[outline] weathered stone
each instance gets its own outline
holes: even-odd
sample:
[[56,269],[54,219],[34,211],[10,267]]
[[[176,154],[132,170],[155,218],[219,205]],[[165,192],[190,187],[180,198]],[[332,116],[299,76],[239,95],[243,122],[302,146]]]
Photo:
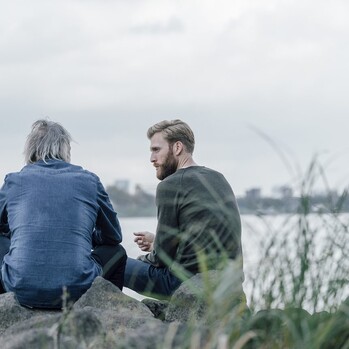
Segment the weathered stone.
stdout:
[[31,316],[27,309],[22,308],[15,297],[14,293],[10,292],[9,293],[1,294],[0,297],[0,334],[2,334],[7,328],[20,321],[26,320]]
[[200,322],[201,324],[212,325],[216,322],[220,322],[224,316],[230,318],[233,314],[239,320],[247,310],[246,299],[242,286],[243,275],[240,261],[230,261],[223,270],[211,270],[203,273],[199,273],[182,283],[179,288],[175,291],[171,298],[165,314],[165,321],[172,322],[172,321],[187,322]]
[[78,343],[84,342],[87,343],[92,342],[94,338],[106,335],[103,327],[97,316],[91,311],[83,309],[84,310],[76,310],[72,311],[67,314],[63,314],[61,318],[58,323],[57,331],[59,336],[63,335],[67,337],[72,337],[76,339]]
[[84,310],[91,312],[97,317],[102,324],[105,331],[116,336],[124,337],[130,329],[131,330],[136,329],[146,323],[154,323],[157,325],[161,324],[160,320],[156,319],[152,316],[145,316],[137,315],[137,313],[130,312],[128,313],[124,311],[120,313],[118,312],[117,308],[113,309],[106,310],[90,307],[85,307]]
[[[96,278],[90,289],[73,305],[61,311],[30,309],[20,306],[13,294],[9,293],[0,296],[0,330],[2,335],[0,339],[0,349],[39,349],[43,348],[74,349],[144,348],[145,349],[166,347],[180,348],[184,346],[191,346],[191,333],[197,338],[198,347],[205,342],[205,334],[209,332],[203,328],[198,321],[204,318],[208,306],[205,300],[207,293],[207,279],[211,285],[216,285],[219,281],[217,273],[213,271],[203,276],[199,274],[181,285],[169,302],[146,299],[141,302],[124,294],[113,284],[100,277]],[[185,323],[191,319],[195,320],[189,324]]]
[[49,328],[30,329],[30,330],[20,332],[16,335],[8,336],[1,339],[1,349],[50,349],[54,348],[65,349],[87,349],[86,342],[80,342],[72,336],[65,336],[59,332],[58,325],[59,324],[55,324]]
[[137,300],[122,293],[118,288],[108,281],[100,277],[97,277],[91,287],[73,306],[73,310],[83,309],[93,313],[98,319],[101,322],[104,329],[111,337],[124,337],[128,335],[129,330],[134,330],[146,323],[155,323],[154,326],[158,326],[162,321],[155,319],[153,314],[146,305]]
[[31,309],[21,306],[17,300],[14,293],[10,292],[0,295],[0,335],[4,333],[7,329],[14,325],[22,322],[33,317],[42,316],[48,317],[56,315],[58,311],[35,309]]
[[146,298],[141,301],[141,302],[146,305],[157,319],[164,320],[165,318],[165,316],[166,310],[169,304],[169,301],[152,299],[150,298]]
[[[185,322],[192,320],[202,320],[205,315],[207,308],[206,298],[204,292],[205,287],[204,283],[205,281],[202,274],[197,274],[190,279],[182,283],[178,289],[174,293],[171,298],[165,314],[165,321],[170,322],[174,321]],[[206,279],[209,279],[209,282],[215,285],[219,279],[219,271],[209,271],[206,276]]]
[[1,348],[46,348],[52,348],[55,343],[59,343],[59,348],[78,348],[77,343],[79,343],[79,347],[83,348],[87,347],[92,342],[100,342],[106,334],[101,323],[93,313],[83,310],[78,310],[65,314],[53,316],[37,316],[20,323],[19,326],[14,325],[6,331],[0,342]]
[[128,333],[124,340],[119,344],[118,348],[122,349],[139,348],[145,349],[164,348],[183,348],[184,339],[187,334],[186,329],[182,324],[174,322],[169,324],[167,323],[161,323],[157,324],[153,322],[148,322],[138,328],[134,331]]
[[16,335],[8,336],[4,338],[0,341],[2,349],[50,349],[55,347],[55,339],[50,332],[49,329],[43,328],[38,329],[34,329],[23,331]]
[[122,293],[119,288],[101,277],[97,277],[90,288],[73,306],[74,309],[81,309],[88,307],[97,308],[101,310],[117,311],[119,315],[133,314],[133,316],[145,316],[153,317],[152,313],[147,306],[143,304],[139,301]]
[[59,321],[61,317],[61,312],[55,315],[49,314],[41,314],[35,315],[25,320],[16,323],[9,327],[3,334],[5,336],[10,336],[17,335],[18,333],[34,329],[40,329],[49,328]]

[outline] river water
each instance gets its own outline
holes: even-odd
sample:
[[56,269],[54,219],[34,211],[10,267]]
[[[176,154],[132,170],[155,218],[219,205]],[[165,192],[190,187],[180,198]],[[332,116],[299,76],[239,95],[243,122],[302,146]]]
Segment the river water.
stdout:
[[[258,273],[264,258],[266,247],[271,241],[275,241],[274,248],[280,249],[280,253],[285,253],[292,260],[293,257],[296,262],[299,257],[299,250],[303,248],[304,244],[311,243],[312,250],[308,253],[314,260],[322,257],[327,250],[329,244],[333,244],[333,241],[340,245],[337,249],[330,250],[333,261],[331,268],[337,268],[338,263],[349,270],[348,254],[343,253],[343,249],[349,251],[349,245],[347,229],[349,223],[349,214],[343,214],[339,218],[329,215],[315,215],[308,215],[305,220],[296,215],[292,216],[286,215],[266,215],[262,216],[248,215],[242,215],[242,241],[245,279],[244,285],[244,290],[248,300],[254,291],[256,294],[255,286],[252,282]],[[146,231],[155,232],[156,226],[156,217],[138,217],[136,218],[119,218],[123,233],[123,245],[127,252],[128,256],[134,258],[143,253],[133,241],[133,232],[142,231]],[[123,292],[135,298],[142,299],[143,297],[132,291],[126,288]],[[288,241],[288,246],[286,246],[281,241]],[[306,228],[307,234],[303,234],[304,228]]]

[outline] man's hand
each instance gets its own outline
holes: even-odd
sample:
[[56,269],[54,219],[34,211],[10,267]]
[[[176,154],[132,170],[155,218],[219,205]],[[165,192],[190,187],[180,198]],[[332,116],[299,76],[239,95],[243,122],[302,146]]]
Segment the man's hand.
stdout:
[[153,233],[147,232],[136,232],[132,233],[136,236],[134,239],[134,241],[142,251],[147,252],[151,252],[153,249],[153,245],[155,236]]

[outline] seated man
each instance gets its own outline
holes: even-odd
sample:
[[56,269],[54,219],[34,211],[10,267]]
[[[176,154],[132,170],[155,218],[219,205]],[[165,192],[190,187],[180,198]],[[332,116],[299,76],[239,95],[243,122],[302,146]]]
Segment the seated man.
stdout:
[[0,237],[1,293],[8,291],[14,292],[22,305],[43,308],[60,308],[62,304],[63,289],[67,290],[68,300],[75,301],[88,289],[97,276],[102,276],[122,289],[127,256],[121,244],[122,235],[118,219],[101,182],[96,175],[78,166],[70,164],[70,148],[71,136],[60,124],[45,120],[38,120],[33,125],[32,130],[27,139],[24,152],[26,165],[20,172],[8,174],[0,191]]
[[206,269],[210,270],[225,267],[227,260],[238,260],[241,265],[241,282],[242,276],[241,222],[238,207],[232,189],[222,174],[218,172],[195,163],[192,156],[194,148],[194,134],[187,124],[179,120],[172,121],[163,121],[149,128],[147,135],[150,140],[151,162],[155,166],[157,178],[161,180],[157,187],[156,200],[158,221],[156,235],[149,232],[136,232],[135,241],[142,251],[150,252],[135,259],[128,258],[125,271],[125,286],[141,294],[147,294],[160,298],[165,298],[172,295],[181,282]]

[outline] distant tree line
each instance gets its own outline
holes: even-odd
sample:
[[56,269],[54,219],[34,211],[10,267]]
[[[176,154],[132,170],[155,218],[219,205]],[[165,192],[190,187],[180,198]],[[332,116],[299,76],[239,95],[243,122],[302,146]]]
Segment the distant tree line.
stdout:
[[[322,193],[300,196],[293,196],[291,192],[287,191],[280,197],[265,197],[260,194],[260,190],[251,189],[253,190],[246,191],[245,195],[237,198],[241,214],[287,214],[300,212],[317,213],[336,213],[349,212],[349,201],[346,191],[340,196],[335,190],[328,193]],[[106,190],[117,212],[120,217],[149,217],[156,216],[155,196],[146,192],[138,184],[133,193],[113,185],[106,187]]]
[[116,186],[107,186],[106,190],[115,209],[120,217],[147,217],[156,216],[155,196],[150,194],[146,192],[138,185],[137,185],[133,194]]
[[246,214],[271,214],[294,213],[300,212],[305,213],[338,213],[349,212],[349,202],[347,192],[346,190],[340,195],[334,190],[323,193],[302,194],[301,196],[293,196],[292,190],[284,190],[285,186],[278,196],[263,197],[260,193],[260,189],[253,189],[246,191],[245,196],[237,198],[241,213]]

